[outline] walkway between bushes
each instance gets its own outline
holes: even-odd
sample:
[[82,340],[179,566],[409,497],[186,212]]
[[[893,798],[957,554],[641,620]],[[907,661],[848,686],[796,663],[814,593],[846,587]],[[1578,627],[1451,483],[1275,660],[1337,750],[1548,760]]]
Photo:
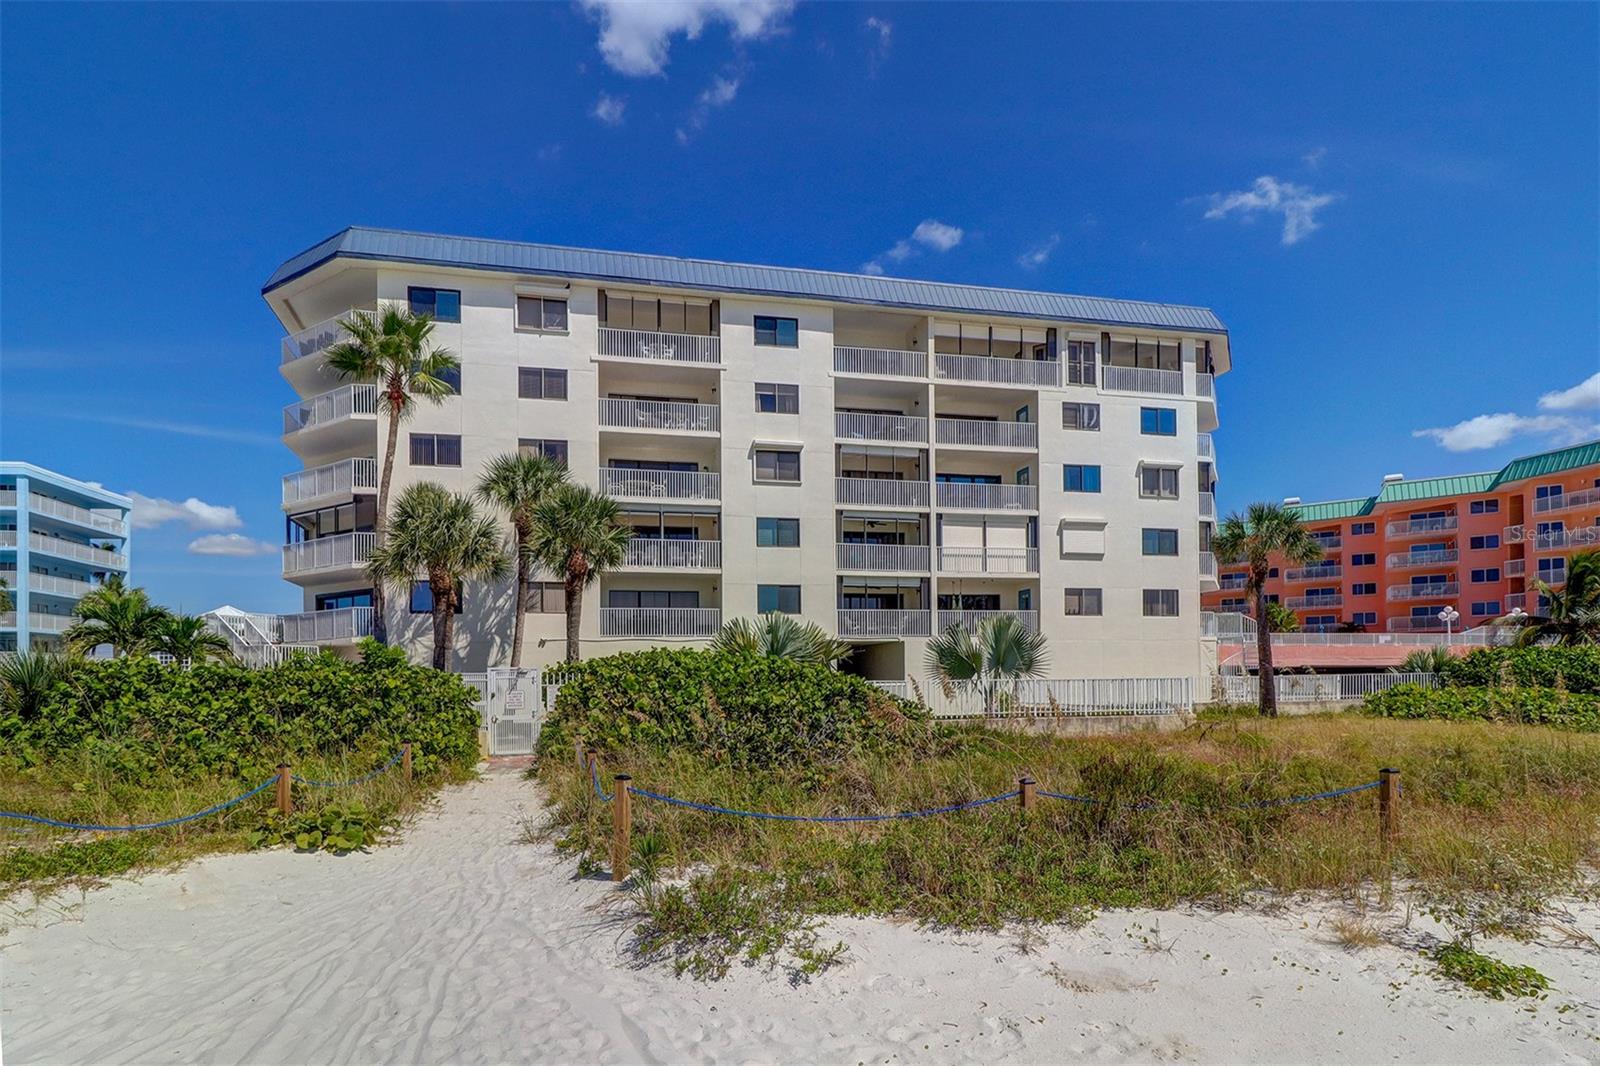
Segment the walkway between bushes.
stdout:
[[[608,881],[574,879],[574,863],[523,839],[524,823],[543,816],[534,788],[512,767],[493,767],[482,782],[450,790],[393,845],[342,858],[282,851],[224,856],[25,910],[17,899],[0,910],[0,1019],[8,1060],[29,1061],[307,1062],[732,1061],[1345,1060],[1584,1061],[1597,1046],[1582,1034],[1599,1007],[1559,1013],[1554,1007],[1600,988],[1600,966],[1591,952],[1494,942],[1494,955],[1538,966],[1559,989],[1536,1013],[1462,994],[1421,973],[1417,955],[1389,946],[1352,954],[1330,943],[1327,909],[1296,909],[1281,916],[1136,911],[1103,915],[1081,930],[1053,930],[1035,943],[1014,933],[959,936],[866,919],[831,923],[830,933],[850,945],[849,963],[795,989],[782,977],[740,969],[716,986],[675,979],[665,967],[637,967],[625,956],[627,913]],[[1591,934],[1600,933],[1600,907],[1574,911]]]

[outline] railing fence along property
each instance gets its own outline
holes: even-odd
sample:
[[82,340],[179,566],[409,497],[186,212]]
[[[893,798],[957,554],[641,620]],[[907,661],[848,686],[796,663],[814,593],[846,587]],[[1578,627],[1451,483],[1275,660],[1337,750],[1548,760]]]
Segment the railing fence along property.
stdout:
[[[1426,688],[1438,688],[1438,674],[1428,673],[1291,674],[1275,675],[1275,689],[1279,703],[1329,703],[1354,702],[1401,684],[1417,685]],[[1260,697],[1259,677],[1246,675],[1218,675],[1219,697],[1223,703],[1256,703]]]
[[919,696],[936,718],[1037,718],[1134,715],[1144,716],[1192,713],[1195,702],[1195,682],[1190,678],[1078,679],[1021,679],[997,684],[991,700],[983,692],[964,687],[946,693],[937,681],[912,686],[909,682],[873,681],[874,685],[894,695],[914,700]]

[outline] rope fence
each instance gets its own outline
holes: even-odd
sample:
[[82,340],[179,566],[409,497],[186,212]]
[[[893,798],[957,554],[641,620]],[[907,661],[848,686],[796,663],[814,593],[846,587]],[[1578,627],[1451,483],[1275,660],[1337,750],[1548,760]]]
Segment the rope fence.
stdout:
[[316,781],[294,775],[289,764],[280,764],[272,776],[244,793],[196,812],[156,822],[120,825],[106,825],[69,822],[21,812],[0,811],[0,819],[77,831],[120,832],[160,829],[192,822],[230,809],[276,785],[275,806],[285,816],[293,813],[292,783],[297,782],[305,786],[324,789],[348,787],[372,780],[400,764],[406,783],[412,781],[412,744],[404,743],[388,761],[364,775],[344,781]]

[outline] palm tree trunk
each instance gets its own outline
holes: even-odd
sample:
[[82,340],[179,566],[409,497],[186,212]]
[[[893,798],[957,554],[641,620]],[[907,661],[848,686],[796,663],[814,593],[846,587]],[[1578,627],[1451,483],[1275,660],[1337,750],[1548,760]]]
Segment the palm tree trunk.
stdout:
[[525,619],[528,608],[529,592],[529,575],[530,565],[524,550],[528,536],[527,531],[519,526],[516,531],[517,566],[515,582],[515,615],[513,639],[510,658],[511,669],[520,669],[525,628]]
[[447,584],[442,585],[430,574],[429,583],[432,599],[432,635],[433,639],[432,664],[434,669],[442,671],[448,669],[449,641],[451,637],[452,606],[451,587]]
[[1259,711],[1262,716],[1276,717],[1278,712],[1275,685],[1275,677],[1272,659],[1272,648],[1270,627],[1267,620],[1264,588],[1259,584],[1255,591],[1258,632],[1257,637],[1259,693]]
[[[398,437],[399,418],[391,396],[391,408],[389,412],[385,458],[380,474],[380,482],[374,521],[374,543],[376,547],[383,547],[388,505]],[[380,644],[387,644],[386,603],[384,582],[374,582],[372,592],[373,618],[373,638]]]
[[565,576],[564,584],[566,615],[566,650],[565,661],[574,663],[580,661],[580,648],[579,637],[581,621],[581,608],[584,583],[582,573],[569,568]]

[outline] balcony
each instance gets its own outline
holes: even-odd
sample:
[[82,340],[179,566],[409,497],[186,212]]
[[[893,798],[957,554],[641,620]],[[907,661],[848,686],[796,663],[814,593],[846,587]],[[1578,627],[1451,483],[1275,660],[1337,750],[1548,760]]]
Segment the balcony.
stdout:
[[1011,510],[1038,510],[1038,491],[1036,486],[1026,485],[980,484],[956,482],[937,482],[937,504],[941,509],[998,511]]
[[281,639],[284,644],[323,644],[350,641],[371,635],[373,624],[373,607],[352,607],[285,615],[280,617]]
[[940,547],[938,551],[938,568],[941,573],[1001,575],[1033,574],[1038,572],[1039,554],[1037,548],[1007,547]]
[[[100,511],[95,511],[31,492],[29,496],[29,507],[30,511],[67,522],[111,536],[126,537],[128,530],[126,521],[116,515]],[[13,492],[13,506],[15,501]]]
[[841,638],[864,637],[902,637],[931,635],[931,616],[928,610],[866,609],[840,609],[837,613],[837,632]]
[[721,625],[719,608],[654,608],[632,607],[620,608],[602,607],[600,611],[600,631],[602,636],[645,639],[658,638],[709,638],[716,635]]
[[840,374],[927,379],[927,353],[914,351],[837,346],[834,349],[834,372]]
[[285,336],[281,342],[281,365],[286,365],[305,358],[319,354],[349,336],[339,323],[356,315],[375,317],[374,310],[350,309],[304,329]]
[[1600,509],[1600,487],[1594,487],[1533,500],[1532,513],[1537,515],[1561,513],[1591,509]]
[[378,487],[378,468],[375,459],[359,458],[342,460],[287,475],[282,480],[282,506],[287,509],[306,505],[312,501],[328,501],[348,497],[357,492],[375,492]]
[[1504,575],[1508,578],[1518,578],[1526,576],[1526,570],[1527,560],[1524,558],[1509,559],[1504,563],[1503,568]]
[[1343,600],[1342,594],[1335,593],[1330,595],[1309,595],[1289,598],[1283,601],[1286,607],[1292,610],[1305,610],[1336,609],[1342,606]]
[[1211,433],[1198,433],[1197,438],[1197,455],[1199,459],[1214,462],[1215,456],[1214,442]]
[[1103,390],[1149,394],[1179,396],[1184,394],[1183,371],[1140,367],[1129,367],[1102,365],[1100,369]]
[[1210,373],[1197,372],[1195,376],[1196,388],[1196,396],[1203,400],[1215,401],[1215,376]]
[[1213,493],[1203,491],[1198,494],[1198,508],[1199,518],[1203,520],[1215,520],[1216,514],[1215,498]]
[[356,419],[376,419],[376,387],[369,383],[344,386],[286,406],[283,413],[284,435],[325,428]]
[[1208,581],[1216,584],[1218,577],[1218,565],[1214,553],[1207,551],[1200,551],[1198,559],[1199,576],[1203,582]]
[[938,630],[942,633],[953,625],[971,631],[976,629],[978,625],[987,619],[997,617],[1013,617],[1018,619],[1026,629],[1037,632],[1039,627],[1039,612],[1032,610],[939,610],[938,615]]
[[931,548],[926,544],[837,543],[836,548],[837,569],[848,571],[889,572],[929,572]]
[[1420,584],[1394,585],[1388,587],[1386,599],[1390,602],[1423,601],[1441,599],[1452,599],[1458,596],[1460,591],[1460,583],[1453,582],[1432,582]]
[[374,534],[369,532],[357,532],[309,540],[282,546],[282,575],[287,578],[316,574],[358,570],[366,564],[374,545]]
[[868,478],[836,477],[836,503],[845,505],[879,507],[925,509],[929,506],[930,490],[926,480],[901,480]]
[[1335,534],[1312,534],[1312,537],[1315,541],[1324,551],[1339,550],[1342,546],[1342,536]]
[[16,611],[8,611],[6,612],[0,612],[0,630],[16,630],[18,616]]
[[935,376],[938,380],[966,383],[1014,385],[1030,387],[1059,387],[1061,378],[1060,370],[1061,364],[1057,361],[946,354],[936,354],[935,359]]
[[73,624],[74,620],[73,616],[38,612],[30,612],[28,616],[28,626],[31,633],[38,634],[59,634],[64,632]]
[[1299,568],[1288,569],[1283,571],[1283,580],[1288,583],[1307,583],[1328,580],[1336,580],[1342,576],[1342,565],[1337,563],[1331,564],[1322,564]]
[[1034,423],[939,417],[935,418],[935,442],[942,445],[988,448],[1033,450],[1038,448],[1038,426]]
[[927,418],[913,416],[877,414],[835,411],[835,436],[840,439],[924,443],[928,440]]
[[1455,549],[1400,553],[1390,553],[1385,560],[1388,569],[1401,570],[1447,566],[1453,566],[1458,562],[1459,552]]
[[1600,544],[1600,526],[1581,526],[1574,528],[1535,534],[1524,543],[1531,544],[1534,551],[1540,552],[1590,546]]
[[[116,551],[36,533],[30,532],[29,550],[48,554],[98,567],[125,571],[128,567],[127,556]],[[15,544],[15,531],[10,531],[11,547]],[[1,538],[0,547],[9,546]]]
[[600,490],[613,498],[651,501],[666,500],[697,502],[715,502],[720,500],[720,474],[715,472],[649,470],[607,467],[599,470]]
[[16,548],[18,541],[18,532],[14,529],[8,530],[0,530],[0,548]]
[[1456,515],[1447,515],[1439,517],[1394,521],[1386,524],[1386,536],[1393,539],[1399,539],[1426,536],[1457,531],[1459,523]]
[[720,569],[722,541],[718,540],[689,540],[637,537],[629,541],[622,566],[626,568],[653,569],[680,569],[711,570]]
[[30,595],[50,595],[73,599],[80,599],[98,587],[90,582],[52,575],[30,574],[26,577]]
[[1248,576],[1244,574],[1233,573],[1220,575],[1219,585],[1222,590],[1231,591],[1242,590],[1247,588]]
[[1426,616],[1397,618],[1389,619],[1386,624],[1387,631],[1393,633],[1444,633],[1446,629],[1445,623],[1430,613]]
[[720,336],[715,336],[669,333],[601,327],[598,332],[598,354],[603,357],[707,366],[717,366],[721,364]]
[[607,429],[629,429],[663,431],[674,433],[720,433],[720,405],[666,401],[651,401],[617,398],[601,398],[599,402],[599,427]]
[[1504,600],[1504,605],[1507,613],[1520,609],[1526,612],[1528,606],[1529,594],[1524,592],[1508,594]]

